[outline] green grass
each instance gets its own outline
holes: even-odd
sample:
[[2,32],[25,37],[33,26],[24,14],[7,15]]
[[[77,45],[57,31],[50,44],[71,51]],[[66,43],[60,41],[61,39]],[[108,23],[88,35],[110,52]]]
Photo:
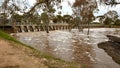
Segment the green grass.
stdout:
[[28,47],[32,49],[34,49],[34,48],[29,46],[25,44],[24,44],[13,37],[6,33],[0,30],[0,38],[10,41],[15,42],[15,43],[23,45]]
[[8,40],[13,41],[17,43],[21,43],[20,42],[16,40],[16,39],[12,37],[8,34],[3,32],[3,31],[0,30],[0,38],[2,38]]

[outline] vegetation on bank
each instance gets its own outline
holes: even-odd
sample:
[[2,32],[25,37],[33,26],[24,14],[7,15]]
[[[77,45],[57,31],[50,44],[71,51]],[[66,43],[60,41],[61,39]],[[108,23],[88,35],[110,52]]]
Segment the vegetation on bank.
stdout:
[[3,32],[3,31],[0,30],[0,39],[5,40],[9,42],[15,47],[19,48],[19,49],[24,51],[27,55],[32,57],[33,56],[37,58],[43,59],[43,63],[47,66],[49,67],[47,68],[80,68],[80,65],[76,64],[78,63],[67,62],[58,58],[56,58],[50,55],[45,53],[41,53],[41,52],[37,50],[32,47],[22,43],[17,40],[13,37],[8,34]]

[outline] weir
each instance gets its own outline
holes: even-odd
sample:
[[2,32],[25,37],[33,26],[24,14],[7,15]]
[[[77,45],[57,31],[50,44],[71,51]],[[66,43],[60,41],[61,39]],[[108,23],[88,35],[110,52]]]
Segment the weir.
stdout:
[[[34,32],[45,31],[45,25],[14,25],[13,27],[12,25],[14,32],[15,33],[28,32]],[[49,24],[48,29],[50,30],[48,31],[61,30],[69,30],[70,28],[69,24],[63,23],[61,24]]]
[[[0,29],[7,31],[5,32],[11,33],[15,33],[28,32],[34,32],[45,31],[45,26],[47,25],[43,24],[39,25],[35,24],[30,24],[32,23],[28,24],[11,24],[3,26],[0,26]],[[53,24],[48,24],[48,29],[49,31],[60,30],[69,30],[73,28],[74,29],[78,29],[78,26],[74,27],[73,27],[66,23],[51,23]],[[98,25],[90,24],[90,28],[97,28],[100,27],[98,28],[104,27],[102,28],[106,27],[109,28],[109,26]],[[88,27],[87,24],[85,24],[81,26],[83,27],[81,28],[87,28]],[[3,28],[4,26],[4,29]]]

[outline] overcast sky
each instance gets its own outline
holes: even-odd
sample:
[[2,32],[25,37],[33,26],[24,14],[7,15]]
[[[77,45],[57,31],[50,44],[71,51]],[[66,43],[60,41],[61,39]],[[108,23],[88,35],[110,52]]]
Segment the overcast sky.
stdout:
[[[73,1],[75,0],[63,0],[62,4],[61,2],[62,8],[62,10],[57,10],[57,11],[55,14],[59,13],[57,12],[59,11],[61,11],[63,15],[66,14],[72,15],[71,14],[73,13],[71,8],[68,3],[68,1],[71,3],[75,2]],[[31,5],[33,5],[36,1],[37,0],[28,0]]]
[[[98,6],[99,11],[96,13],[93,14],[96,16],[102,15],[108,12],[109,10],[113,10],[117,11],[119,16],[120,16],[120,4],[112,7],[110,6],[102,6],[104,5]],[[62,5],[63,6],[61,11],[63,15],[64,14],[70,14],[71,15],[73,13],[71,8],[68,3],[68,1],[72,4],[75,0],[63,0]],[[35,0],[29,0],[30,5],[31,4],[35,3]]]
[[[118,12],[119,18],[120,16],[120,4],[112,7],[110,6],[102,6],[104,5],[98,6],[99,11],[96,13],[93,14],[96,16],[102,15],[106,13],[110,10],[114,10]],[[72,4],[75,0],[61,0],[64,2],[61,3],[62,7],[62,11],[61,9],[62,14],[70,14],[71,15],[73,13],[71,8],[68,3],[68,1]],[[37,1],[35,0],[28,0],[31,6]],[[4,0],[0,0],[0,2],[2,1]],[[58,11],[60,11],[59,9]]]
[[98,10],[99,9],[98,13],[95,13],[93,14],[97,16],[102,15],[106,13],[111,10],[113,10],[117,11],[117,12],[120,17],[120,3],[119,5],[113,6],[106,6],[102,5],[98,6]]

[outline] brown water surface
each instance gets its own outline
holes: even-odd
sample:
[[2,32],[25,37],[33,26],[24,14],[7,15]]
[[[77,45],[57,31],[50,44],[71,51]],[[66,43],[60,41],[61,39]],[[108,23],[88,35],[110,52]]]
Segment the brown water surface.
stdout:
[[79,63],[84,66],[88,68],[120,68],[120,65],[114,62],[110,56],[103,50],[99,48],[98,48],[97,44],[101,42],[106,41],[108,40],[106,36],[104,35],[110,34],[120,36],[120,29],[118,28],[98,28],[96,29],[90,29],[90,35],[86,35],[87,29],[84,29],[83,33],[78,31],[77,29],[73,29],[71,32],[65,31],[52,31],[48,34],[45,32],[39,32],[23,33],[17,33],[18,39],[24,43],[28,44],[33,47],[43,52],[49,53],[55,56],[56,57],[60,58],[66,61],[75,62]]

